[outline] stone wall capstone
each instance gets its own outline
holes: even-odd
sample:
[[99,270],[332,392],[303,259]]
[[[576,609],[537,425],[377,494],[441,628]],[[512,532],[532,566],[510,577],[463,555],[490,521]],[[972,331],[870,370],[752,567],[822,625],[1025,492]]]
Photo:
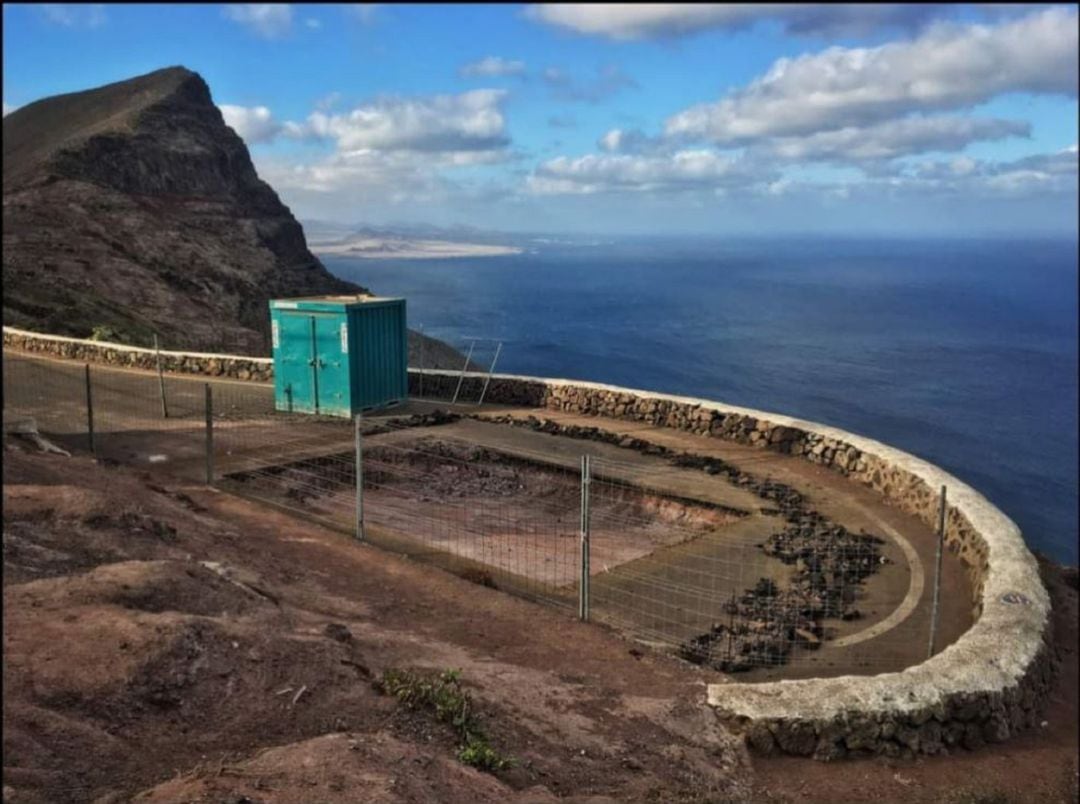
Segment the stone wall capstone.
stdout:
[[[928,463],[879,442],[819,424],[714,402],[577,381],[492,375],[485,402],[539,407],[608,419],[641,422],[793,455],[845,476],[878,492],[889,503],[936,528],[941,485],[949,489],[944,543],[966,565],[972,585],[975,623],[959,640],[925,662],[900,672],[868,676],[709,686],[709,701],[726,721],[743,730],[752,749],[801,755],[829,760],[852,754],[904,755],[945,753],[952,747],[973,748],[985,742],[998,742],[1038,722],[1053,676],[1049,598],[1039,576],[1038,567],[1015,524],[968,485]],[[449,398],[458,384],[457,372],[423,371],[424,394]],[[484,376],[466,374],[461,399],[477,400]],[[417,393],[421,372],[410,375],[410,393]]]
[[4,326],[3,331],[3,347],[32,354],[124,368],[132,368],[156,371],[159,353],[163,371],[170,373],[191,374],[263,382],[273,379],[273,359],[206,353],[163,351],[112,343],[35,333]]

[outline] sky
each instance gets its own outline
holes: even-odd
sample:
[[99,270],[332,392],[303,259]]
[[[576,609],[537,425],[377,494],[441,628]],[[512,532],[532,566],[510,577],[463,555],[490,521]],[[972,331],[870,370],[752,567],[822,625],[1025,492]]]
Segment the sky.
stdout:
[[383,225],[418,223],[509,231],[625,234],[991,236],[1077,234],[1078,22],[1076,5],[837,4],[441,5],[120,5],[3,4],[3,114],[42,97],[97,86],[179,64],[203,76],[226,120],[248,144],[257,169],[300,219]]

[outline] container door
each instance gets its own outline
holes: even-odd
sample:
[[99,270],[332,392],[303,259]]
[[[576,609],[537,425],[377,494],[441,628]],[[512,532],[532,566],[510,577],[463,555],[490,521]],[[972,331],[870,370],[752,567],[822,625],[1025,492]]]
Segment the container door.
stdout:
[[313,317],[315,336],[314,340],[317,369],[317,377],[319,397],[319,412],[325,415],[351,416],[349,391],[348,334],[345,316],[337,314],[317,314]]
[[272,335],[279,341],[275,346],[279,356],[276,367],[275,385],[278,389],[277,409],[308,413],[317,413],[317,392],[314,383],[311,318],[309,314],[299,313],[281,313],[277,321],[277,332]]
[[389,403],[403,400],[407,395],[406,355],[404,306],[400,304],[381,304],[363,309],[354,320],[358,330],[354,339],[359,354],[354,363],[357,376],[354,391],[357,407],[368,408],[384,406]]

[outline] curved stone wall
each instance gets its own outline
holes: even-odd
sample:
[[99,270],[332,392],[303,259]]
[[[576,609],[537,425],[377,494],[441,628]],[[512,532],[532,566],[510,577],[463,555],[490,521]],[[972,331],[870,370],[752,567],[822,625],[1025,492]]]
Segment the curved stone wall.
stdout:
[[[976,622],[960,639],[927,661],[898,673],[749,684],[733,683],[709,687],[709,703],[729,722],[743,728],[752,747],[829,759],[849,753],[933,754],[959,744],[971,748],[985,741],[999,741],[1037,721],[1051,680],[1049,598],[1017,526],[975,490],[935,466],[882,443],[827,426],[782,415],[702,400],[571,380],[492,375],[485,401],[552,409],[649,423],[790,454],[829,468],[879,492],[886,501],[936,527],[937,490],[944,484],[948,489],[945,543],[969,568]],[[64,358],[149,369],[157,368],[154,350],[32,333],[4,327],[4,347]],[[162,352],[164,370],[265,381],[272,377],[272,360],[228,355]],[[409,370],[410,393],[444,397],[452,396],[459,380],[458,371]],[[461,387],[461,399],[477,399],[487,377],[468,373]]]
[[[723,718],[743,729],[754,749],[834,759],[849,753],[934,754],[958,745],[969,747],[1002,740],[1037,721],[1053,675],[1049,651],[1050,603],[1036,564],[1016,525],[974,489],[931,464],[879,442],[827,426],[779,414],[725,405],[712,401],[575,381],[494,375],[485,401],[527,405],[658,425],[790,454],[826,467],[876,490],[890,503],[936,527],[939,487],[948,487],[945,544],[966,563],[972,582],[976,622],[960,639],[924,663],[893,674],[709,686],[709,702]],[[425,393],[450,395],[457,383],[457,373],[424,371]],[[477,398],[484,375],[467,375],[461,398]],[[414,371],[409,382],[417,385],[420,376]]]

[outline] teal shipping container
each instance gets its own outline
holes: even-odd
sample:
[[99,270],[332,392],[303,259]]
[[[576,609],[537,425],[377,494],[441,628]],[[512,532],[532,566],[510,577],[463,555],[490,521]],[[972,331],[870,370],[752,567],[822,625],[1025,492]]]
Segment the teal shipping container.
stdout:
[[408,392],[406,306],[405,299],[368,296],[325,296],[270,301],[271,330],[274,364],[275,406],[276,410],[335,416],[350,417],[361,411],[381,407],[406,400]]

